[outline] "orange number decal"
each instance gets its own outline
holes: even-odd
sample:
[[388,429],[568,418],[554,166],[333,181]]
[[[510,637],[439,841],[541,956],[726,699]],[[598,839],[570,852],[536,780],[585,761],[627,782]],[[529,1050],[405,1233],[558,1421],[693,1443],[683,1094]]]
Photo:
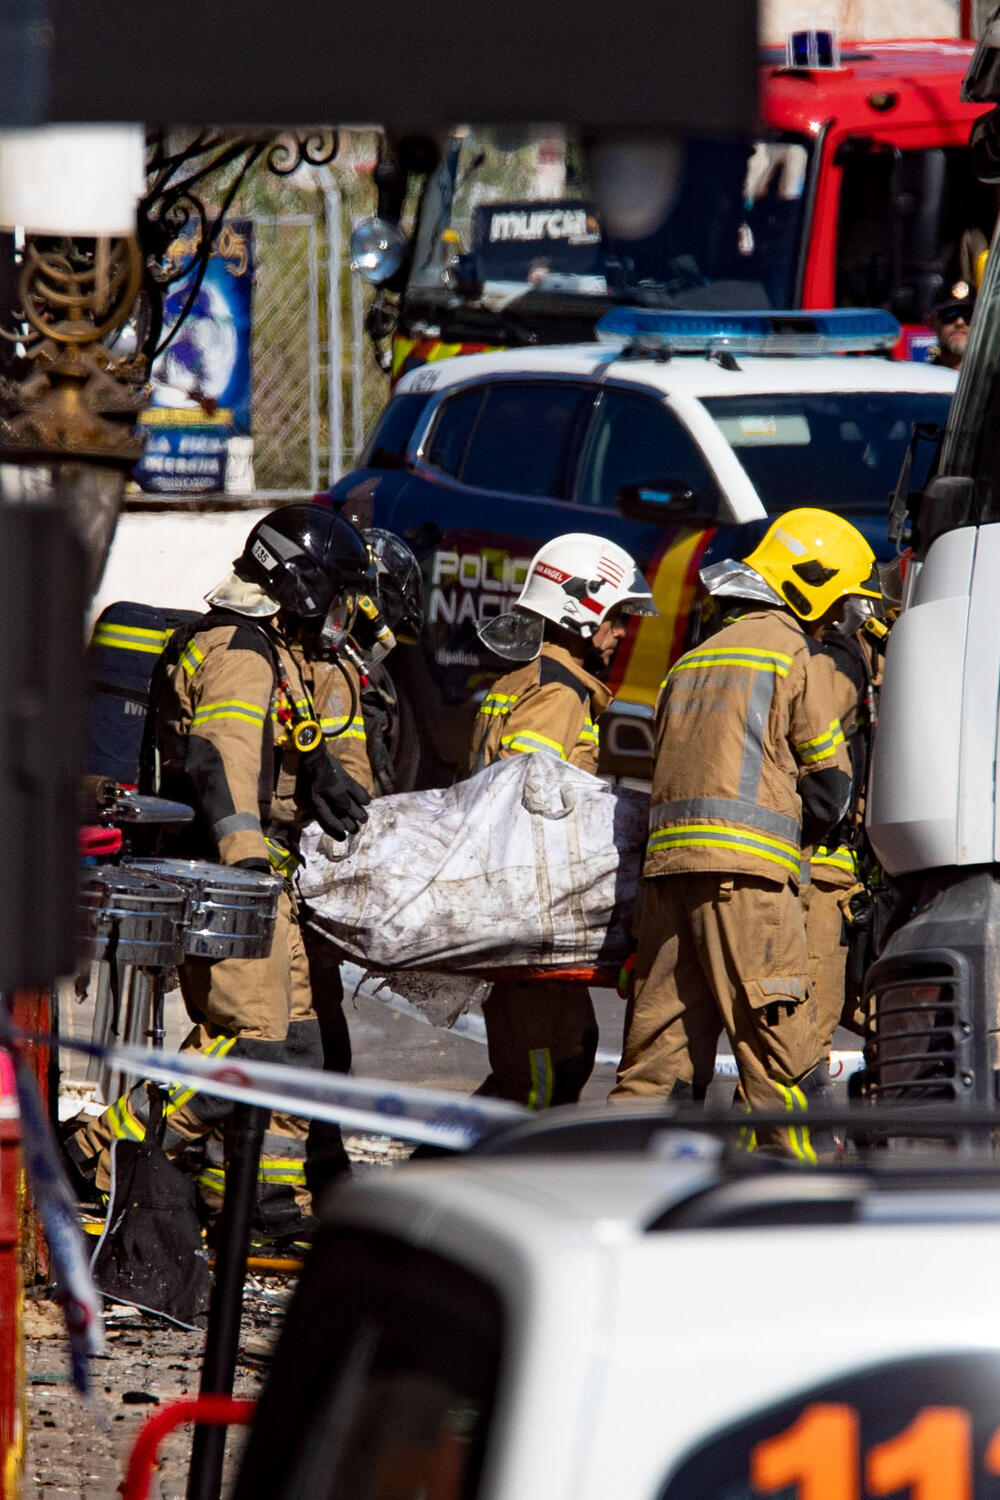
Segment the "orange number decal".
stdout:
[[1000,1474],[1000,1427],[993,1434],[987,1447],[984,1462],[984,1467],[988,1473]]
[[[801,1500],[859,1500],[859,1424],[856,1411],[849,1405],[837,1403],[818,1403],[805,1408],[795,1423],[784,1432],[755,1445],[750,1455],[751,1485],[761,1494],[796,1486]],[[949,1495],[946,1500],[958,1500]]]
[[870,1449],[866,1466],[866,1485],[872,1495],[883,1496],[909,1487],[913,1500],[971,1500],[971,1420],[968,1412],[956,1407],[929,1407],[922,1409],[903,1433]]

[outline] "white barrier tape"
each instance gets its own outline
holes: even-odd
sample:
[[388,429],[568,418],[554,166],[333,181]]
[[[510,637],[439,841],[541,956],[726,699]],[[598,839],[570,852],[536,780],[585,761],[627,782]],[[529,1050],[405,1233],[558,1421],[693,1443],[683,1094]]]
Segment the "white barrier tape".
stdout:
[[531,1113],[518,1105],[493,1099],[471,1099],[465,1094],[283,1065],[228,1057],[222,1062],[195,1052],[170,1053],[157,1049],[120,1045],[103,1046],[74,1039],[59,1038],[60,1047],[102,1059],[134,1079],[186,1085],[202,1092],[260,1107],[327,1121],[369,1133],[391,1135],[402,1139],[460,1151],[477,1141],[488,1127],[515,1123]]
[[[835,1082],[842,1081],[864,1070],[864,1056],[862,1051],[835,1051],[831,1053],[829,1068],[831,1080]],[[715,1077],[738,1078],[736,1059],[730,1055],[721,1055],[716,1058]]]

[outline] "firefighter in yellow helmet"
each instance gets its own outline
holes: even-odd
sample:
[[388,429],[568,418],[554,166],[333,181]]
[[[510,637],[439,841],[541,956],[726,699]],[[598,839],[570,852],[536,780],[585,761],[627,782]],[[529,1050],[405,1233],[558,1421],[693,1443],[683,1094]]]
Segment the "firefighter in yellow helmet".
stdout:
[[[856,529],[833,513],[803,508],[780,517],[744,562],[726,561],[702,571],[709,592],[760,604],[674,663],[661,687],[656,710],[656,755],[633,990],[626,1017],[623,1053],[612,1099],[654,1095],[702,1099],[713,1076],[717,1042],[725,1029],[736,1059],[744,1097],[751,1108],[799,1112],[825,1085],[827,1077],[811,992],[805,926],[797,891],[803,846],[816,843],[845,816],[851,788],[851,769],[837,707],[840,701],[832,661],[818,641],[852,598],[878,599],[874,554]],[[809,1160],[815,1152],[804,1121],[758,1139],[758,1144]]]

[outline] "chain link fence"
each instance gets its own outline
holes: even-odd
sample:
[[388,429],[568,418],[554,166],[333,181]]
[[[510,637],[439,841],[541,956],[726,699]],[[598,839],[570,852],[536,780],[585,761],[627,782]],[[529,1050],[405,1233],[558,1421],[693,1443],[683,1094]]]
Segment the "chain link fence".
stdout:
[[317,213],[254,217],[255,269],[251,358],[254,490],[260,496],[277,498],[313,492],[328,485],[354,465],[367,429],[389,395],[387,377],[377,366],[362,325],[370,289],[348,269],[346,251],[351,228],[336,188],[318,195]]

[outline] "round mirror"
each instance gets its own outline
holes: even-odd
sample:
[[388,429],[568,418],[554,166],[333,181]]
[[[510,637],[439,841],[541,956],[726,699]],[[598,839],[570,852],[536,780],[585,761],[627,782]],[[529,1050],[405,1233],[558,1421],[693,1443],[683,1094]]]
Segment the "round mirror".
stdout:
[[359,224],[353,231],[350,241],[350,269],[357,272],[365,279],[375,285],[384,282],[392,277],[402,264],[406,250],[406,239],[397,225],[378,217],[372,217]]

